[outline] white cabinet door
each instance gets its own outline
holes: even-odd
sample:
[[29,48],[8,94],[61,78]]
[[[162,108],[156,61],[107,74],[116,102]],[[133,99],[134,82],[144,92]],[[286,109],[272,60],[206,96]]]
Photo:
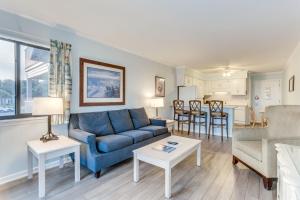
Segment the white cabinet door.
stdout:
[[237,107],[236,109],[235,107],[234,114],[234,123],[239,124],[245,124],[246,122],[246,112],[245,107]]
[[176,85],[179,86],[184,86],[185,80],[185,69],[183,68],[176,68]]
[[211,85],[211,81],[209,80],[205,80],[204,83],[204,94],[207,95],[211,95],[213,91],[212,92]]
[[203,98],[203,97],[205,94],[205,90],[204,81],[199,79],[195,79],[194,77],[193,81],[193,85],[197,87],[197,98]]
[[246,79],[233,79],[230,81],[230,85],[229,89],[230,87],[229,93],[230,91],[231,95],[246,95],[247,93],[247,88]]
[[193,77],[189,76],[185,76],[184,80],[185,84],[183,85],[188,86],[192,86],[193,84]]
[[223,80],[212,80],[211,83],[211,91],[214,92],[229,92],[230,84],[230,80],[225,79]]

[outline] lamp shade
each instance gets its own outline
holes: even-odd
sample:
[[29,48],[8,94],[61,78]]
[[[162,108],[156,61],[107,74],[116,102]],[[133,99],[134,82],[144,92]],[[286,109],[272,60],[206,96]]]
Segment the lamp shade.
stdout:
[[150,105],[150,106],[156,108],[160,107],[164,107],[164,99],[162,98],[153,98],[152,100],[151,98]]
[[50,97],[38,97],[33,99],[32,108],[32,115],[52,115],[63,114],[63,100],[62,98]]

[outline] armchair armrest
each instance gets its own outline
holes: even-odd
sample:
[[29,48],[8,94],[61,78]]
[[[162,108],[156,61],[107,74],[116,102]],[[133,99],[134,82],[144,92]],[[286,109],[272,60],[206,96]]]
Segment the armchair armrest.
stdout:
[[166,120],[156,119],[150,119],[150,123],[151,125],[162,126],[166,127]]
[[232,135],[233,140],[238,141],[261,140],[261,139],[266,137],[267,135],[267,129],[265,128],[234,128],[233,131],[233,137]]
[[269,177],[275,177],[277,176],[276,171],[277,154],[275,148],[275,144],[278,143],[294,145],[300,145],[300,137],[292,137],[286,138],[282,137],[284,138],[263,138],[262,141],[262,150],[263,162],[265,163],[264,168],[265,166],[266,175]]

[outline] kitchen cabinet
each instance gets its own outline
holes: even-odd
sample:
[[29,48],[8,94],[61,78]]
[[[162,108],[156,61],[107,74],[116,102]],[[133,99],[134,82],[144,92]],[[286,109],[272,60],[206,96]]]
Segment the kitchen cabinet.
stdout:
[[231,92],[229,91],[230,89],[230,80],[226,79],[223,79],[219,80],[214,80],[210,81],[210,88],[212,92]]
[[177,68],[176,70],[176,74],[177,86],[197,86],[198,90],[199,98],[202,98],[199,96],[207,95],[211,95],[216,92],[224,92],[228,93],[232,95],[247,95],[247,73],[242,76],[237,76],[229,77],[225,78],[217,74],[209,75],[209,77],[202,76],[193,71],[183,68]]
[[197,87],[197,98],[203,98],[203,97],[205,94],[205,85],[203,80],[197,79],[194,78],[193,81],[193,85]]
[[247,95],[247,79],[233,79],[229,81],[231,82],[230,85],[230,91],[229,91],[231,95]]
[[248,106],[237,106],[234,110],[234,123],[236,124],[240,124],[245,125],[249,124],[249,110]]
[[194,77],[189,76],[185,76],[184,79],[184,86],[193,86],[193,81],[194,83],[193,78]]

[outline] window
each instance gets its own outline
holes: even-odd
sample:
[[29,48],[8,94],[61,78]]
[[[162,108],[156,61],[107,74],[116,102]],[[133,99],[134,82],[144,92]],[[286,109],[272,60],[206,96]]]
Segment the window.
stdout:
[[30,116],[32,104],[32,99],[35,97],[39,97],[48,96],[48,78],[50,54],[49,49],[21,42],[10,40],[0,38],[0,119],[12,118]]

